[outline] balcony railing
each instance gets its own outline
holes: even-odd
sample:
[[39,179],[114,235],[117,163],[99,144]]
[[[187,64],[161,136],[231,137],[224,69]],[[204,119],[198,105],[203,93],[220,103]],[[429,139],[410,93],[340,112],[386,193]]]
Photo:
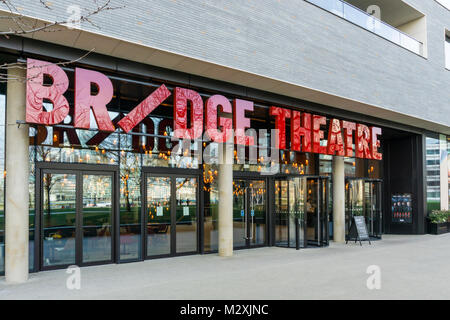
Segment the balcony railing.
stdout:
[[419,55],[423,55],[423,43],[398,30],[382,21],[356,7],[344,1],[338,0],[304,0],[315,5],[355,24],[380,36],[405,48]]

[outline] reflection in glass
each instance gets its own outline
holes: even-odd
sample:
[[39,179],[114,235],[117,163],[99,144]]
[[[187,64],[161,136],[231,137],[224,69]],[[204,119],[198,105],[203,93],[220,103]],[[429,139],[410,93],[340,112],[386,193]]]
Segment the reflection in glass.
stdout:
[[319,239],[319,204],[319,189],[318,191],[319,180],[315,179],[307,179],[306,202],[306,238],[308,242],[314,243],[318,243]]
[[353,216],[364,216],[366,223],[368,232],[371,237],[380,238],[382,233],[381,195],[381,181],[373,181],[360,179],[358,180],[347,180],[345,188],[346,190],[346,203],[345,201],[346,214],[345,219],[346,223],[345,230],[347,236],[352,223]]
[[250,232],[249,237],[250,241],[250,245],[262,245],[265,243],[266,229],[266,190],[264,181],[251,181],[249,185],[248,191],[249,201],[249,210],[247,211],[247,215],[251,214],[249,218],[250,226]]
[[266,190],[264,181],[252,180],[233,180],[233,225],[234,235],[233,233],[234,248],[243,247],[248,245],[252,246],[265,244],[266,238]]
[[167,254],[171,254],[171,241],[170,237],[171,233],[171,179],[164,177],[147,177],[146,181],[147,187],[147,205],[146,212],[148,220],[147,229],[147,256],[153,256]]
[[289,178],[289,225],[290,229],[289,240],[289,247],[296,247],[296,231],[295,226],[296,222],[295,218],[298,218],[299,228],[298,232],[299,238],[299,246],[304,248],[305,244],[305,240],[304,235],[305,231],[305,225],[304,221],[305,217],[306,184],[306,178]]
[[[128,152],[121,152],[120,159],[120,241],[120,257],[121,261],[130,260],[134,260],[140,258],[141,252],[141,163],[139,154]],[[126,135],[121,135],[121,146],[126,147]]]
[[344,11],[343,9],[345,19],[352,22],[361,27],[371,31],[374,32],[375,30],[375,25],[379,25],[379,21],[376,20],[371,16],[361,12],[362,11],[352,6],[345,4],[344,5]]
[[333,156],[320,154],[319,157],[319,175],[324,176],[331,176],[332,174],[332,162]]
[[203,165],[205,169],[203,173],[204,188],[203,186],[204,196],[204,251],[207,252],[214,251],[218,250],[218,215],[219,193],[217,179],[218,172],[216,168],[213,168],[207,165]]
[[43,178],[43,265],[48,266],[74,264],[75,260],[76,202],[76,175],[44,173]]
[[328,204],[326,196],[329,183],[328,179],[320,178],[294,177],[289,177],[284,180],[277,180],[275,183],[275,208],[276,212],[275,231],[275,241],[277,246],[296,248],[297,242],[297,232],[296,228],[298,228],[298,243],[299,247],[307,247],[308,245],[321,246],[328,244]]
[[276,218],[275,221],[275,241],[277,246],[288,246],[289,227],[289,223],[288,216],[289,218],[288,195],[288,180],[276,180],[275,183],[275,214]]
[[112,226],[112,175],[83,175],[83,263],[87,262],[106,261],[111,260],[112,248],[111,240]]
[[[119,157],[119,137],[118,133],[103,134],[105,133],[92,130],[85,130],[46,126],[39,126],[37,129],[33,128],[30,131],[31,144],[36,146],[36,161],[53,162],[80,163],[117,165]],[[92,115],[91,114],[91,125],[94,130],[97,127]],[[109,114],[113,120],[119,113],[110,111]],[[50,109],[49,104],[43,104],[48,109]]]
[[140,150],[143,155],[143,165],[151,167],[166,167],[190,169],[198,169],[199,167],[198,154],[203,151],[201,142],[193,142],[186,140],[181,143],[173,143],[171,136],[173,132],[173,124],[171,119],[154,117],[150,117],[145,119],[138,128],[142,132],[158,135],[161,137],[140,137],[134,139],[140,139],[138,142]]
[[5,123],[6,101],[6,97],[3,93],[0,96],[0,274],[4,273],[4,259],[5,255],[4,240],[5,236],[4,229],[5,218],[4,211],[4,194],[5,178],[4,174],[5,168],[4,162],[5,156],[4,148],[5,150]]
[[241,180],[234,180],[233,183],[233,242],[235,248],[242,247],[246,245],[246,236],[247,232],[246,227],[246,218],[245,214],[246,208],[246,188],[245,181]]
[[192,252],[197,250],[197,178],[176,178],[176,253]]
[[440,204],[441,200],[440,195],[440,155],[440,142],[438,138],[426,137],[426,155],[427,185],[426,184],[427,192],[427,209],[428,213],[434,210],[440,210]]
[[347,236],[350,229],[353,216],[364,216],[364,180],[348,180],[345,187],[346,191],[346,214],[345,218],[346,224],[345,230]]
[[[450,33],[447,31],[446,39],[445,44],[445,66],[449,71],[450,69]],[[450,7],[450,4],[449,5]]]
[[[32,270],[34,269],[34,250],[35,242],[34,244],[35,228],[35,165],[34,161],[30,161],[29,166],[30,170],[29,179],[29,269]],[[30,159],[34,159],[34,148],[29,147],[29,153]]]

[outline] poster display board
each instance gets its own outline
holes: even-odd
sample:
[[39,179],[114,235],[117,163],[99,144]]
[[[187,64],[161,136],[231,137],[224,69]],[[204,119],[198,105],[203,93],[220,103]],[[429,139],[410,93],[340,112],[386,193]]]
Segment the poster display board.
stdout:
[[368,241],[370,245],[371,243],[370,238],[368,233],[366,224],[365,219],[363,216],[354,216],[352,220],[352,224],[350,228],[349,233],[347,237],[346,242],[347,243],[350,241],[355,240],[355,242],[359,241],[361,246],[362,246],[362,241]]
[[392,223],[413,224],[412,213],[412,194],[393,194],[391,197],[391,207]]

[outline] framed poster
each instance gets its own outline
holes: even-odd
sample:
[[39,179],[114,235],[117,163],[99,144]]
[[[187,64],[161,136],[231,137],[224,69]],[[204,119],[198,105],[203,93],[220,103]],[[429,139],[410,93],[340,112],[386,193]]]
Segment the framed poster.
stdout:
[[393,194],[391,197],[391,209],[392,221],[393,223],[412,224],[413,222],[412,215],[413,217],[412,206],[412,194]]

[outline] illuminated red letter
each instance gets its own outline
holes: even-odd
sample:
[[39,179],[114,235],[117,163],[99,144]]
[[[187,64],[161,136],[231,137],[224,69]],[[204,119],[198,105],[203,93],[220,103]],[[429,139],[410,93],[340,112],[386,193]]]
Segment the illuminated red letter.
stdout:
[[320,145],[320,141],[324,138],[324,134],[323,130],[320,130],[321,126],[322,125],[326,125],[326,117],[323,116],[313,115],[313,151],[314,153],[327,154],[327,150],[326,146],[322,146]]
[[[75,102],[74,123],[74,127],[78,128],[89,129],[90,127],[90,112],[91,106],[99,130],[102,131],[113,132],[115,129],[109,116],[106,106],[111,100],[113,96],[113,86],[108,77],[99,72],[78,68],[75,69]],[[98,94],[92,97],[91,90],[91,84],[95,84],[98,90]]]
[[380,146],[380,142],[377,137],[378,136],[382,134],[382,132],[381,128],[373,127],[371,127],[371,154],[373,159],[378,160],[382,160],[382,154],[380,153],[378,153],[378,149]]
[[126,134],[130,131],[137,125],[146,117],[166,99],[171,95],[170,91],[164,86],[166,85],[162,85],[157,89],[129,113],[126,117],[121,120],[118,124]]
[[356,149],[356,157],[359,158],[363,158],[372,159],[369,146],[370,144],[370,131],[368,127],[364,125],[358,123],[357,128]]
[[[69,113],[69,104],[67,100],[63,95],[68,88],[69,84],[68,77],[62,69],[56,65],[48,62],[31,59],[27,59],[27,76],[26,89],[27,93],[26,102],[26,122],[47,125],[54,125],[62,122]],[[53,105],[52,111],[47,112],[43,110],[43,99],[49,99]],[[51,86],[44,86],[44,73],[52,78],[53,82]]]
[[[174,137],[182,139],[197,139],[202,137],[203,129],[203,101],[200,95],[196,91],[175,87],[174,102]],[[189,100],[191,103],[191,128],[187,130],[187,104]]]
[[344,121],[341,123],[345,133],[345,156],[349,157],[353,157],[353,133],[356,129],[356,123]]
[[276,148],[282,150],[286,149],[286,118],[290,118],[291,116],[291,111],[287,109],[272,106],[271,108],[270,106],[270,115],[274,116],[276,117],[275,122],[275,127],[278,133],[277,141],[277,145]]
[[245,130],[250,127],[250,119],[245,117],[245,111],[253,111],[253,102],[239,99],[235,99],[233,103],[234,111],[234,117],[236,144],[245,145],[254,145],[254,137],[247,137],[245,134]]
[[[300,151],[301,136],[303,139],[301,151],[304,152],[312,152],[311,137],[311,114],[307,113],[302,114],[298,111],[293,111],[292,121],[291,126],[291,130],[292,150],[296,151]],[[302,124],[300,121],[302,118]]]
[[337,119],[333,119],[331,120],[328,135],[328,150],[327,150],[329,155],[333,155],[337,152],[337,156],[345,156],[344,147],[341,126],[341,121]]
[[207,133],[211,140],[215,142],[222,143],[228,141],[232,128],[232,118],[219,117],[219,123],[222,128],[222,132],[219,132],[217,123],[218,117],[217,119],[218,107],[221,106],[222,112],[232,113],[232,108],[231,104],[227,98],[223,96],[219,95],[214,95],[207,100],[206,105],[206,127]]

